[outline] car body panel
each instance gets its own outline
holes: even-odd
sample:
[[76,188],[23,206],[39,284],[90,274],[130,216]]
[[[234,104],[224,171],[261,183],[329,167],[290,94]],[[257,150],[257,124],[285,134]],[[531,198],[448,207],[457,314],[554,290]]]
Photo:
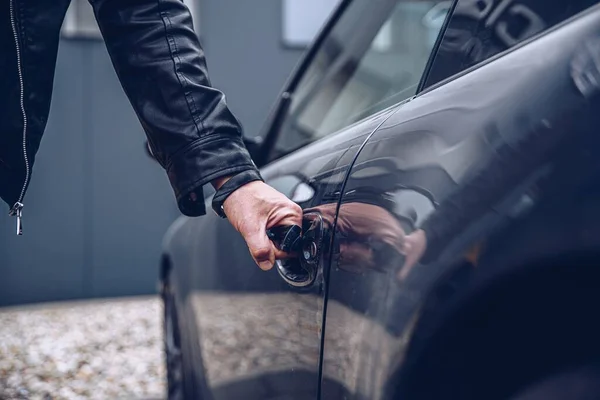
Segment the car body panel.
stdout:
[[[339,243],[330,272],[325,327],[323,374],[340,383],[350,392],[346,399],[372,399],[391,398],[414,399],[472,397],[444,397],[433,373],[429,382],[427,372],[436,361],[435,354],[428,359],[429,365],[420,364],[422,375],[412,374],[411,369],[423,350],[416,345],[428,347],[424,338],[435,333],[423,327],[424,309],[442,320],[451,302],[449,296],[432,303],[436,288],[453,284],[452,298],[467,297],[482,286],[467,287],[466,282],[479,279],[482,285],[493,277],[511,273],[513,268],[546,257],[585,248],[600,248],[600,239],[573,240],[583,232],[598,229],[598,207],[589,202],[579,216],[572,215],[579,224],[563,224],[563,235],[541,235],[550,228],[540,226],[544,213],[535,217],[536,228],[521,228],[530,235],[515,235],[514,241],[501,234],[513,233],[512,224],[534,225],[526,216],[555,199],[534,198],[536,185],[547,172],[563,169],[566,161],[576,169],[574,158],[585,159],[586,146],[577,147],[575,152],[523,170],[513,186],[497,189],[499,195],[485,205],[485,211],[471,220],[446,244],[438,259],[426,264],[418,264],[404,278],[399,275],[404,265],[403,235],[419,228],[451,194],[461,190],[478,174],[492,165],[510,169],[500,152],[503,145],[513,146],[518,154],[520,143],[537,122],[553,124],[574,107],[586,108],[588,103],[578,86],[574,59],[590,40],[600,40],[600,5],[571,21],[528,41],[418,96],[397,109],[365,144],[349,174],[337,218],[334,241]],[[583,131],[583,143],[599,143],[596,125],[591,122]],[[343,351],[351,354],[342,367],[336,360]],[[589,157],[587,162],[579,161],[590,171],[599,169]],[[482,242],[487,246],[483,256],[477,253]],[[414,329],[420,330],[419,341],[413,338]],[[528,245],[524,248],[518,247],[526,236]],[[534,234],[539,236],[540,244],[531,241]],[[575,132],[560,132],[563,139]],[[386,244],[372,247],[371,241]],[[344,337],[340,332],[353,332]],[[403,389],[395,389],[403,381]]]
[[[324,299],[324,285],[321,274],[313,285],[301,291],[285,283],[274,268],[267,272],[261,271],[251,258],[244,241],[226,220],[210,214],[200,218],[180,217],[165,239],[165,253],[169,257],[171,290],[175,293],[180,327],[183,339],[192,343],[184,344],[187,358],[193,360],[193,375],[200,384],[203,397],[213,399],[266,399],[292,395],[296,398],[315,398],[317,393]],[[360,146],[391,111],[385,110],[379,114],[339,133],[312,144],[278,162],[273,163],[261,170],[265,181],[300,204],[305,209],[321,204],[324,200],[337,202],[344,176]],[[333,388],[337,394],[340,388]]]
[[[165,239],[165,253],[168,259],[165,275],[176,306],[184,364],[183,368],[188,380],[195,382],[185,395],[213,399],[317,398],[319,392],[320,364],[325,287],[323,274],[328,270],[329,255],[324,246],[315,282],[307,288],[295,288],[285,282],[276,268],[266,273],[259,270],[251,259],[244,241],[227,222],[211,214],[200,219],[182,218],[175,224]],[[302,139],[304,145],[295,151],[289,136],[299,133],[306,136],[306,132],[296,132],[294,124],[282,124],[282,114],[301,115],[304,109],[303,95],[327,87],[319,105],[323,110],[332,105],[357,66],[356,57],[361,58],[395,5],[395,1],[387,0],[378,3],[367,27],[346,48],[344,32],[354,32],[356,26],[346,20],[343,31],[327,32],[340,25],[330,26],[352,2],[343,0],[315,44],[325,48],[321,53],[310,50],[281,96],[266,130],[265,147],[270,150],[265,159],[279,158],[260,169],[267,183],[299,204],[306,211],[322,205],[331,205],[328,223],[332,221],[345,177],[358,151],[367,139],[400,104],[385,107],[340,129],[326,124],[332,132],[319,130],[319,134],[308,140]],[[336,398],[344,395],[344,388],[331,381],[324,393],[327,397]],[[339,70],[341,80],[329,80],[333,72],[322,67],[332,61]],[[293,93],[305,73],[307,77],[304,94]],[[365,19],[354,8],[350,20]],[[309,115],[309,121],[328,115],[317,110],[317,116]],[[372,5],[362,0],[359,10]],[[322,242],[327,243],[331,236],[326,236]]]
[[[212,214],[199,218],[180,217],[167,233],[164,244],[165,262],[163,278],[174,294],[183,350],[188,360],[183,372],[196,383],[195,396],[208,399],[338,399],[377,399],[381,398],[426,399],[417,393],[427,381],[421,354],[427,350],[431,322],[449,315],[439,293],[450,284],[454,297],[469,297],[463,285],[471,277],[480,258],[490,265],[513,265],[548,254],[548,242],[554,251],[581,243],[562,240],[563,247],[556,245],[556,238],[527,247],[529,254],[496,232],[511,231],[512,223],[532,207],[529,191],[548,168],[533,168],[510,193],[503,193],[484,215],[469,222],[434,262],[418,264],[403,281],[396,276],[404,261],[400,236],[419,228],[452,195],[497,157],[498,145],[518,142],[527,132],[528,121],[539,121],[559,114],[569,105],[583,103],[571,76],[571,59],[577,43],[596,34],[600,21],[597,8],[538,38],[530,30],[511,51],[493,50],[470,62],[465,52],[453,61],[442,53],[449,48],[468,52],[468,46],[452,47],[452,36],[442,36],[439,53],[428,63],[434,73],[425,75],[422,84],[426,91],[288,154],[260,169],[265,181],[301,205],[305,212],[320,213],[328,232],[315,283],[304,289],[294,288],[283,281],[276,268],[267,272],[260,271],[249,255],[245,243],[228,222]],[[491,5],[514,16],[524,11],[510,0],[482,1],[460,0],[456,7],[460,15],[461,5]],[[491,31],[506,22],[504,14],[490,9],[480,23]],[[293,89],[310,62],[314,47],[288,84]],[[496,245],[481,257],[477,244],[483,239]],[[599,209],[588,203],[577,220],[597,221],[584,212]],[[267,146],[286,131],[267,130]],[[450,18],[447,26],[458,31],[464,26]],[[533,229],[523,229],[522,240],[538,233]],[[344,0],[335,17],[352,2]],[[488,277],[504,269],[489,267]],[[329,26],[315,43],[320,46]],[[496,13],[496,24],[485,24]],[[500,249],[513,248],[510,256]],[[508,257],[503,259],[493,256],[499,252]],[[587,245],[598,246],[592,237]],[[284,91],[281,99],[294,95]]]

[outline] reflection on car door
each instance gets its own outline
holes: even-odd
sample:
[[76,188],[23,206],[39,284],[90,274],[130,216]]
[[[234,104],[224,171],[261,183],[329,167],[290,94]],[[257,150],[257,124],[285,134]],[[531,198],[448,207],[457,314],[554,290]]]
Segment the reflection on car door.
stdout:
[[[438,353],[427,353],[426,361],[419,362],[418,356],[424,347],[411,348],[415,328],[425,307],[443,307],[474,272],[482,241],[499,225],[528,211],[534,191],[530,180],[538,179],[548,165],[525,164],[530,168],[513,175],[516,183],[496,198],[484,200],[486,192],[469,199],[476,217],[456,229],[457,235],[445,238],[438,248],[430,250],[436,254],[405,273],[405,236],[417,229],[445,203],[446,219],[454,222],[460,204],[443,202],[452,194],[482,175],[482,169],[493,163],[496,175],[484,176],[492,189],[508,165],[505,151],[516,160],[534,156],[541,147],[539,141],[525,149],[518,147],[534,129],[548,129],[548,135],[575,136],[577,119],[560,118],[572,107],[585,108],[585,100],[572,81],[572,59],[567,42],[585,47],[586,39],[597,33],[599,10],[596,6],[596,17],[589,16],[540,38],[472,71],[416,97],[402,106],[370,137],[353,164],[345,185],[335,228],[327,297],[323,362],[323,376],[342,384],[349,393],[346,399],[381,399],[394,392],[394,385],[404,382],[409,388],[393,399],[500,398],[483,395],[468,397],[451,392],[452,381],[439,376],[463,362],[457,358],[445,359]],[[565,18],[582,9],[578,0],[554,4]],[[512,2],[459,0],[459,5],[477,7]],[[463,373],[463,387],[482,389],[478,381]],[[529,5],[543,14],[548,12],[547,1],[529,1]],[[419,374],[410,372],[406,353],[412,349],[410,360],[419,365]],[[431,333],[424,325],[419,329],[421,346]],[[499,384],[505,374],[488,374],[489,380]],[[557,131],[560,121],[573,126],[572,131]],[[581,136],[589,140],[592,136],[589,123]],[[489,384],[487,388],[495,394],[496,384]],[[447,383],[442,391],[435,382]],[[469,371],[476,371],[481,364],[474,364]],[[493,37],[493,32],[487,32],[481,36]],[[428,375],[435,368],[439,375]],[[442,42],[441,47],[455,44]],[[561,22],[557,16],[552,23]],[[573,166],[573,159],[565,158]]]
[[[308,226],[305,236],[321,226],[323,235],[314,240],[316,259],[309,265],[296,257],[280,263],[270,272],[261,272],[251,258],[244,242],[228,223],[212,215],[194,220],[184,220],[171,240],[177,247],[173,253],[173,267],[179,269],[177,285],[182,323],[188,343],[182,344],[183,351],[192,357],[193,371],[203,396],[214,399],[313,399],[318,397],[325,288],[324,278],[330,258],[330,231],[344,180],[359,148],[393,111],[388,106],[414,95],[430,50],[419,49],[420,70],[416,71],[407,64],[398,69],[386,68],[388,60],[398,60],[401,44],[388,39],[396,26],[388,27],[389,13],[395,9],[397,0],[355,0],[343,2],[344,12],[323,41],[295,87],[284,92],[291,105],[284,111],[273,141],[272,162],[260,170],[266,182],[301,205],[308,218],[310,211],[322,207],[329,211],[319,213],[315,223]],[[325,398],[339,398],[345,389],[332,380],[324,390]],[[299,282],[304,269],[312,268],[314,280]],[[355,29],[360,22],[363,29]]]
[[[334,259],[330,269],[323,351],[321,397],[326,398],[375,398],[381,382],[383,358],[394,353],[385,349],[394,347],[398,341],[379,324],[379,316],[373,314],[369,304],[388,299],[384,283],[390,279],[384,274],[371,274],[372,270],[381,267],[380,258],[392,257],[401,250],[399,239],[404,224],[411,223],[411,211],[400,224],[385,208],[380,207],[381,200],[393,203],[393,199],[380,199],[378,184],[385,180],[394,168],[393,160],[382,159],[369,161],[362,166],[355,165],[346,188],[353,187],[360,181],[364,187],[354,193],[345,192],[344,201],[338,209],[338,198],[312,206],[308,211],[321,214],[325,224],[331,229],[335,226],[336,236],[330,247]],[[317,102],[304,105],[307,116],[327,112],[324,125],[330,127],[346,120],[359,120],[388,107],[387,119],[417,92],[452,5],[451,1],[389,0],[369,4],[378,4],[379,17],[377,34],[370,38],[361,38],[360,45],[366,49],[345,68],[340,68],[345,79],[331,80],[344,83],[338,86],[340,97],[330,108],[322,108]],[[420,212],[427,212],[432,206],[427,196],[413,191],[397,194],[417,201],[421,206]],[[425,171],[445,180],[447,176],[436,171]],[[310,126],[313,119],[298,119],[305,126]],[[375,260],[372,245],[380,250]],[[365,9],[358,21],[372,11]],[[359,243],[367,235],[369,243]],[[339,38],[353,43],[352,39]],[[367,397],[352,397],[361,394]],[[316,130],[323,129],[321,124]]]
[[[260,271],[250,256],[245,243],[228,222],[213,215],[206,215],[201,221],[187,222],[189,226],[180,230],[180,236],[177,240],[185,248],[193,249],[189,268],[178,285],[182,293],[185,313],[181,316],[191,333],[184,336],[197,341],[189,344],[199,374],[198,381],[204,381],[204,395],[213,399],[313,399],[317,396],[324,290],[322,274],[317,274],[315,281],[306,287],[295,287],[285,282],[277,267],[267,272]],[[362,129],[373,131],[380,120],[375,119],[343,136],[337,136],[306,148],[266,167],[262,172],[265,181],[306,208],[339,196],[342,179],[364,135]],[[323,270],[322,255],[316,268],[319,272]]]

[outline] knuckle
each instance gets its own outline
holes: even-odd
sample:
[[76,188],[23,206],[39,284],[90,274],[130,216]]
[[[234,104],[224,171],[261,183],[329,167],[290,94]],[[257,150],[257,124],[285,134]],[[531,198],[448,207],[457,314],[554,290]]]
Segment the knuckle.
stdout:
[[295,203],[290,201],[289,207],[290,211],[290,212],[293,216],[297,217],[302,215],[302,209],[299,205]]
[[252,255],[256,260],[260,261],[264,261],[269,259],[270,255],[270,248],[266,247],[261,247],[252,249],[251,250]]
[[284,198],[280,199],[278,203],[274,206],[281,212],[282,210],[286,214],[291,217],[298,217],[303,215],[303,211],[301,207],[296,203],[284,197]]

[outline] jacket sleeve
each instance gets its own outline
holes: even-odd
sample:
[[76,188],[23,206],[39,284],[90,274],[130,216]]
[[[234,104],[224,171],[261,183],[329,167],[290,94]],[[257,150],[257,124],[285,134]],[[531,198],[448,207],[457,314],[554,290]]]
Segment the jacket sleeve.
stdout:
[[[561,111],[557,110],[543,120],[525,130],[515,143],[502,142],[496,147],[495,157],[491,158],[468,179],[460,184],[456,191],[443,200],[439,207],[421,226],[427,236],[427,250],[420,262],[427,263],[436,259],[449,243],[472,223],[486,213],[536,166],[546,161],[556,152],[566,152],[568,148],[590,151],[597,157],[598,141],[594,128],[597,124],[600,106],[600,35],[594,35],[578,47],[570,63],[570,79],[573,86],[562,98]],[[576,173],[583,176],[577,179],[569,176],[570,186],[576,185],[579,180],[585,181],[588,170],[595,170],[587,165],[584,171],[580,170]],[[565,183],[559,181],[552,184],[566,187]],[[591,171],[592,181],[596,175]],[[570,154],[571,159],[577,155]]]
[[[498,146],[493,157],[478,169],[476,173],[458,186],[456,190],[443,200],[437,209],[421,226],[427,237],[427,250],[420,261],[425,264],[434,261],[452,240],[460,234],[475,221],[489,211],[530,173],[538,166],[549,160],[556,151],[570,151],[564,149],[581,148],[590,132],[589,127],[593,118],[599,108],[597,101],[587,103],[581,99],[568,102],[571,106],[563,112],[537,124],[528,129],[516,143],[503,143]],[[567,186],[560,182],[553,182],[555,184]]]
[[425,233],[427,238],[427,249],[421,260],[425,264],[434,261],[451,241],[465,230],[471,223],[484,215],[504,196],[521,181],[525,174],[537,164],[542,163],[550,150],[556,146],[556,142],[560,137],[561,130],[541,124],[529,132],[518,142],[514,144],[503,143],[495,151],[494,157],[478,169],[474,175],[465,181],[460,183],[456,190],[448,195],[441,203],[434,213],[424,222],[421,228]]
[[190,12],[180,0],[91,0],[92,5],[114,67],[123,88],[143,127],[154,155],[166,171],[175,194],[180,211],[187,216],[197,216],[206,213],[202,191],[202,186],[217,178],[251,170],[258,176],[258,172],[243,143],[241,126],[227,106],[224,94],[210,85],[204,54],[194,29]]

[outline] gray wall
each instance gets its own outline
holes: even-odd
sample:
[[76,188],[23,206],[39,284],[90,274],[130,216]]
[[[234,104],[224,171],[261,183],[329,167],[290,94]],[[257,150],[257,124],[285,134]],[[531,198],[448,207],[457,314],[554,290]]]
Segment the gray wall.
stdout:
[[[24,237],[14,236],[14,219],[0,212],[0,305],[84,298],[155,293],[160,244],[165,230],[179,214],[165,174],[143,151],[144,134],[121,89],[103,44],[99,41],[62,40],[59,52],[54,94],[48,126],[38,157],[24,209]],[[284,49],[280,42],[281,1],[268,0],[241,1],[237,0],[205,0],[198,8],[203,42],[206,50],[212,84],[225,92],[232,109],[243,124],[247,135],[256,136],[275,98],[301,53],[297,50]]]
[[247,136],[257,136],[276,98],[302,53],[299,49],[284,48],[281,39],[282,0],[254,0],[250,1],[232,0],[202,0],[198,10],[202,43],[206,51],[209,73],[213,84],[226,94],[230,107],[243,125]]

